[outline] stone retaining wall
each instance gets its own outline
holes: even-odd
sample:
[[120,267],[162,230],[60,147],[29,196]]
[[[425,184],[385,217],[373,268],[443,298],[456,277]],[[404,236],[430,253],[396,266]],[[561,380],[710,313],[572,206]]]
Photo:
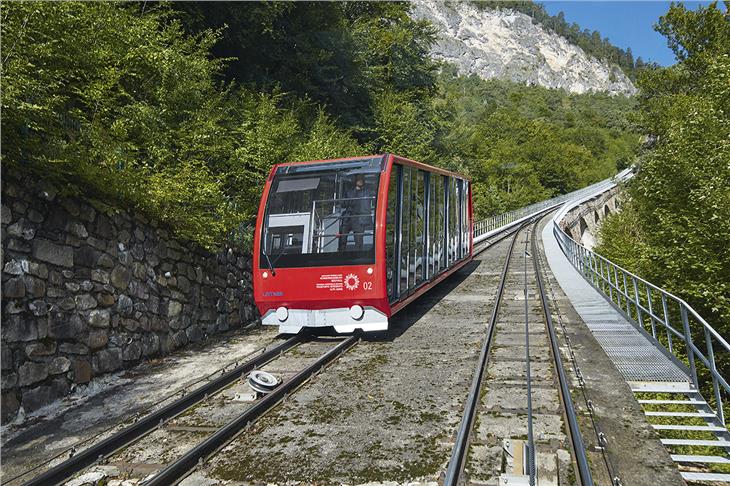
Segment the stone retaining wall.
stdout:
[[600,224],[608,215],[620,210],[620,193],[617,186],[585,202],[569,211],[564,217],[561,222],[561,226],[573,239],[587,248],[592,250],[596,243],[597,231]]
[[167,230],[137,214],[110,210],[79,199],[59,196],[55,189],[4,172],[2,184],[2,344],[1,348],[2,388],[2,422],[10,421],[21,408],[30,412],[68,394],[74,386],[88,383],[94,377],[129,367],[151,357],[163,355],[189,343],[203,340],[207,336],[254,322],[259,318],[252,299],[250,256],[237,249],[227,249],[215,255],[192,243],[174,239]]

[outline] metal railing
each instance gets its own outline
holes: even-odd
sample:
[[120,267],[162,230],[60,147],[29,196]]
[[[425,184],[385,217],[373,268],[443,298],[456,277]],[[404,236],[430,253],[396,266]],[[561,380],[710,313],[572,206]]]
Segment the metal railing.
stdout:
[[[594,184],[585,188],[562,195],[521,208],[475,222],[473,233],[476,244],[488,234],[504,228],[508,226],[516,224],[542,211],[551,207],[555,207],[567,201],[580,198],[586,195],[598,192],[604,188],[612,187],[615,185],[612,179],[608,179]],[[622,179],[630,172],[626,170],[617,175],[615,179]]]
[[[730,353],[730,344],[714,329],[684,300],[656,286],[576,242],[560,226],[561,220],[568,211],[591,197],[568,203],[553,219],[553,231],[561,248],[571,263],[593,287],[597,290],[632,323],[652,336],[659,346],[663,346],[688,373],[695,389],[700,390],[697,366],[703,366],[702,378],[709,378],[716,403],[717,415],[721,423],[725,424],[721,387],[730,395],[730,384],[718,371],[715,357],[717,352]],[[595,191],[593,197],[597,196],[611,187]]]

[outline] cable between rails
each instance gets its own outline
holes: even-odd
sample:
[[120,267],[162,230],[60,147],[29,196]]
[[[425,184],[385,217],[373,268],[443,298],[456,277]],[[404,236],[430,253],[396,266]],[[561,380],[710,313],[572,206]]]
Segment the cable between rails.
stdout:
[[506,282],[507,275],[513,251],[520,231],[531,222],[526,220],[514,233],[501,274],[495,301],[489,321],[487,335],[482,346],[477,366],[463,413],[462,419],[448,464],[444,480],[444,486],[456,486],[459,481],[463,468],[479,398],[481,386],[490,352],[500,305]]
[[[593,486],[594,484],[587,457],[585,447],[578,423],[563,365],[551,315],[542,279],[541,271],[538,264],[539,254],[535,237],[532,241],[533,262],[540,299],[548,330],[548,334],[554,362],[559,383],[560,394],[568,425],[568,431],[572,444],[581,486]],[[535,228],[539,221],[535,221]]]
[[[567,328],[563,319],[563,315],[558,306],[555,306],[558,322],[561,328],[564,340],[567,345],[569,358],[573,368],[584,403],[595,434],[599,449],[601,453],[606,470],[611,480],[612,486],[622,486],[622,482],[615,466],[610,456],[606,435],[602,430],[596,416],[594,403],[589,397],[584,378],[579,366],[577,360]],[[550,294],[552,301],[555,303],[556,299],[552,283],[547,279],[545,285]],[[542,267],[544,266],[538,252],[537,257],[537,264]]]

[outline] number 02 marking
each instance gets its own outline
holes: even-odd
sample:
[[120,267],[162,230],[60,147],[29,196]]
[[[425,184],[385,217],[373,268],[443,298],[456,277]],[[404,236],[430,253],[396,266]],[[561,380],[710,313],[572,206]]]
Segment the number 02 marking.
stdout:
[[363,285],[363,289],[366,290],[372,290],[373,286],[372,282],[364,282]]

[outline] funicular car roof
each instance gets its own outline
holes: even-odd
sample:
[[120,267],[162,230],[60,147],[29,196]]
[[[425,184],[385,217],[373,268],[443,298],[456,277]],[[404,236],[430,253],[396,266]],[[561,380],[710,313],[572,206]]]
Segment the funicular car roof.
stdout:
[[268,179],[271,179],[279,167],[333,163],[351,161],[362,159],[370,159],[379,157],[383,158],[386,163],[391,155],[394,159],[394,162],[397,162],[431,172],[438,173],[442,175],[449,176],[465,180],[470,181],[470,177],[445,169],[402,157],[391,153],[384,153],[380,154],[376,154],[342,158],[314,160],[306,161],[278,163],[273,166]]

